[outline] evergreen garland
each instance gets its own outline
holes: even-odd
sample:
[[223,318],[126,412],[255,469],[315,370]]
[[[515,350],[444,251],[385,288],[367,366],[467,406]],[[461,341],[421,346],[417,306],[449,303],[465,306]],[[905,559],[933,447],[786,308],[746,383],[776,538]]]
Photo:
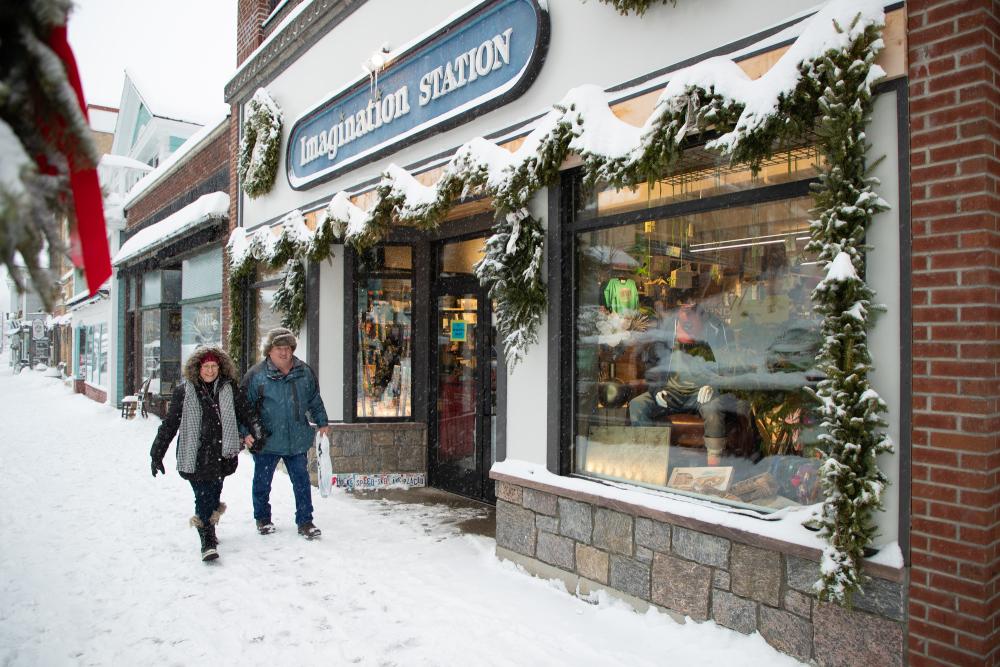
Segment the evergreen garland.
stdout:
[[279,107],[263,88],[258,88],[248,104],[248,114],[243,130],[243,136],[240,143],[238,162],[238,176],[244,192],[251,198],[256,198],[269,192],[272,188],[277,174],[282,123],[282,115]]
[[599,0],[603,3],[611,6],[622,15],[627,15],[631,12],[635,12],[637,16],[642,16],[654,3],[663,4],[669,2],[676,7],[676,0]]
[[[819,102],[821,115],[816,129],[826,162],[814,191],[817,219],[811,223],[811,240],[807,249],[817,253],[828,274],[812,293],[816,311],[823,316],[823,344],[817,360],[826,377],[816,389],[824,433],[820,437],[826,456],[821,468],[821,480],[825,495],[820,518],[821,535],[827,539],[817,590],[823,598],[847,604],[863,582],[860,567],[864,550],[875,535],[874,513],[882,507],[881,497],[889,481],[876,464],[877,455],[892,452],[892,443],[884,433],[886,404],[872,388],[868,379],[873,367],[867,341],[875,295],[862,278],[866,231],[875,214],[890,208],[874,191],[877,180],[869,177],[866,157],[869,147],[865,134],[872,108],[871,75],[875,53],[855,45],[845,53],[830,54],[815,65],[812,76],[823,90]],[[868,41],[878,39],[871,28]]]
[[231,266],[229,276],[230,326],[228,345],[230,355],[237,366],[241,364],[244,350],[243,341],[245,340],[244,325],[246,317],[246,302],[245,295],[256,271],[254,263],[250,261]]
[[39,261],[40,254],[47,250],[49,267],[58,267],[67,248],[60,234],[62,220],[75,224],[72,194],[69,185],[69,159],[78,168],[95,166],[97,155],[89,128],[61,61],[47,43],[51,30],[65,24],[72,3],[68,0],[36,0],[32,2],[0,2],[0,175],[0,259],[20,291],[27,288],[21,268],[14,264],[18,255],[46,309],[50,309],[56,292],[58,277]]
[[[812,295],[826,338],[818,359],[827,376],[815,393],[822,406],[826,460],[821,473],[827,495],[820,524],[828,543],[817,588],[822,598],[846,604],[862,582],[860,566],[864,548],[874,535],[873,517],[887,481],[874,461],[878,454],[891,451],[891,444],[881,432],[885,404],[868,383],[871,361],[866,345],[873,295],[858,273],[863,264],[865,229],[886,204],[873,192],[875,181],[867,177],[865,130],[872,106],[871,84],[884,73],[873,61],[882,47],[880,12],[848,18],[846,29],[837,23],[836,12],[852,5],[831,3],[831,13],[816,16],[817,32],[834,28],[840,45],[795,64],[794,87],[779,92],[772,107],[749,107],[726,87],[740,73],[712,71],[718,62],[693,67],[671,80],[645,128],[627,128],[608,109],[603,91],[586,86],[575,89],[542,120],[514,154],[478,138],[459,149],[434,187],[424,186],[394,164],[384,173],[371,210],[363,211],[340,192],[332,199],[313,238],[299,239],[292,233],[281,253],[260,252],[260,239],[251,242],[248,256],[291,262],[280,304],[290,322],[301,324],[304,313],[304,258],[319,261],[327,257],[333,241],[341,239],[361,250],[382,240],[395,223],[432,231],[457,201],[474,195],[491,198],[497,214],[477,275],[498,303],[497,318],[509,365],[514,366],[534,341],[546,307],[545,286],[541,278],[544,236],[541,223],[526,212],[534,194],[558,180],[562,163],[573,152],[583,158],[585,183],[627,188],[658,180],[672,171],[686,150],[699,143],[753,169],[784,147],[810,142],[812,132],[826,160],[815,196],[817,220],[812,223],[810,246],[829,273]],[[637,149],[623,154],[604,154],[599,137],[634,131]]]

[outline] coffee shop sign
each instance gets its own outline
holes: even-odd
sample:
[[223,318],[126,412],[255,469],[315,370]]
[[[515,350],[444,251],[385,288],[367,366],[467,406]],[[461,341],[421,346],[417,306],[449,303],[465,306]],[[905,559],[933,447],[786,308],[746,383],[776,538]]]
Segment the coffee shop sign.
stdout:
[[371,85],[368,78],[360,78],[297,118],[291,130],[286,162],[289,182],[294,189],[304,189],[375,159],[437,131],[453,127],[519,97],[533,81],[544,58],[548,35],[548,16],[534,0],[503,0],[483,3],[436,30],[395,57],[378,78],[378,87]]

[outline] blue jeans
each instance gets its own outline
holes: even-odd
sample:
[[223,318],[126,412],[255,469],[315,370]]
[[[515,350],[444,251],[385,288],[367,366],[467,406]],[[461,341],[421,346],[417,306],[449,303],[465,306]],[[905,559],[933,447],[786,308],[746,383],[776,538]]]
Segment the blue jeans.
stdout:
[[195,500],[195,514],[203,523],[203,525],[209,525],[211,515],[218,509],[220,502],[221,494],[223,487],[223,478],[205,481],[189,480],[194,492]]
[[279,460],[283,460],[291,480],[296,506],[295,521],[298,526],[313,520],[313,508],[311,500],[311,486],[307,468],[307,457],[305,453],[297,455],[279,455],[260,453],[253,455],[255,466],[252,488],[252,497],[255,520],[271,520],[271,508],[269,500],[273,476]]

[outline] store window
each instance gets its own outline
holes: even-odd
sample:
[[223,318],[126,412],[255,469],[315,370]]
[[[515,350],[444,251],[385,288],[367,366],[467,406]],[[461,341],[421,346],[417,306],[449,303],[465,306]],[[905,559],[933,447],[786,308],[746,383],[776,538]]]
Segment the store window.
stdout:
[[143,274],[140,319],[141,341],[141,380],[150,379],[150,392],[163,395],[169,394],[181,377],[181,341],[182,337],[181,308],[177,305],[182,295],[182,271],[177,269],[160,269]]
[[[608,189],[577,198],[574,239],[575,371],[573,469],[577,474],[658,488],[767,512],[820,500],[817,410],[807,391],[823,377],[814,364],[820,341],[820,321],[812,311],[810,293],[822,277],[814,256],[806,251],[811,203],[807,180],[815,176],[816,154],[805,149],[776,158],[755,176],[747,170],[696,164],[687,172],[635,192]],[[758,202],[747,196],[752,188],[761,193]]]
[[407,418],[411,417],[412,287],[412,247],[398,245],[381,245],[358,256],[356,285],[357,295],[354,323],[357,337],[357,381],[356,414],[358,418]]
[[222,248],[215,248],[184,260],[182,264],[181,307],[181,365],[199,346],[222,346],[221,296],[222,274]]
[[274,304],[275,296],[283,278],[283,271],[279,269],[271,269],[263,266],[258,269],[258,279],[251,288],[254,300],[254,322],[253,329],[255,333],[253,349],[249,350],[248,358],[251,359],[251,365],[263,360],[263,347],[269,330],[281,326],[281,315],[274,310]]

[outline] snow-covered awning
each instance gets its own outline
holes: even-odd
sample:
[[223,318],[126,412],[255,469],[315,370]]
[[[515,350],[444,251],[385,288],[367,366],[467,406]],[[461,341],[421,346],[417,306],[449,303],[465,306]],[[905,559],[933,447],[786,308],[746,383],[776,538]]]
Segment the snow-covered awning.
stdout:
[[220,219],[228,219],[230,198],[226,192],[214,192],[202,196],[197,200],[161,221],[136,233],[123,244],[113,260],[113,264],[118,266],[130,260],[159,248],[208,222]]

